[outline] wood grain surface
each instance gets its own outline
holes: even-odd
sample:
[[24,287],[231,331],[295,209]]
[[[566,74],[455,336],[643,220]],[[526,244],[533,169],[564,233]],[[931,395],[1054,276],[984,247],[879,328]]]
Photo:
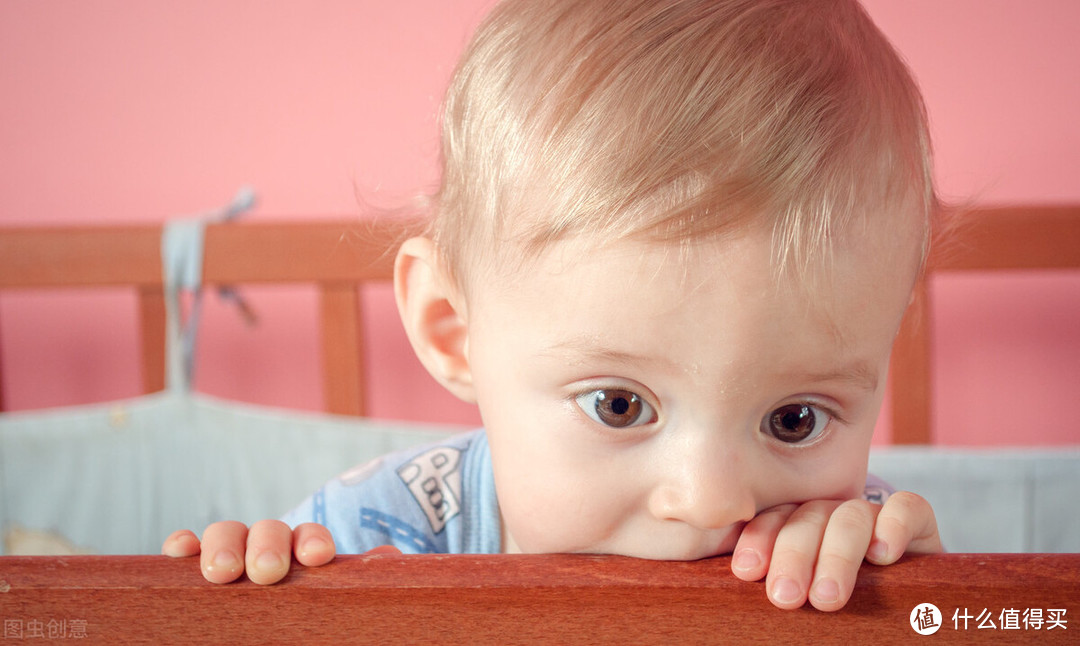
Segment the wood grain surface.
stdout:
[[[623,557],[572,555],[488,556],[341,556],[324,568],[297,568],[279,585],[260,587],[245,580],[222,586],[203,581],[196,560],[149,556],[0,557],[0,618],[9,632],[21,629],[24,642],[28,630],[66,630],[65,640],[79,634],[96,643],[620,643],[803,643],[807,642],[889,644],[921,639],[952,642],[1080,643],[1080,554],[1050,555],[949,554],[909,557],[890,567],[863,566],[853,598],[840,613],[821,613],[808,606],[792,611],[779,611],[766,600],[763,584],[742,582],[731,574],[728,556],[693,562],[654,562]],[[942,627],[934,636],[916,635],[908,620],[917,604],[934,603],[942,612]],[[1040,610],[1044,622],[1036,629],[1022,618]],[[1065,623],[1049,628],[1051,615]],[[982,628],[988,616],[995,626]]]

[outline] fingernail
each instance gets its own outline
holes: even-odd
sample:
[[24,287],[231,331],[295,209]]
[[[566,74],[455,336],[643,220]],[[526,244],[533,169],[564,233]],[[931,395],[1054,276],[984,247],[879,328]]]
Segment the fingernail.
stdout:
[[802,591],[798,585],[788,578],[778,578],[774,583],[772,589],[772,595],[774,600],[782,604],[791,604],[796,603],[800,600]]
[[316,552],[325,552],[328,547],[327,543],[323,540],[318,538],[311,538],[304,542],[301,547],[300,554],[302,556],[306,556],[311,553]]
[[211,571],[224,570],[224,571],[235,572],[239,566],[239,561],[235,554],[229,551],[222,551],[215,554],[210,565],[206,568]]
[[741,571],[748,571],[759,567],[761,563],[761,559],[755,551],[750,549],[744,549],[735,554],[732,565],[734,569]]
[[828,603],[834,603],[838,601],[839,597],[839,588],[835,580],[824,578],[817,581],[814,585],[814,596],[817,601]]
[[273,571],[279,569],[284,565],[282,559],[274,552],[267,550],[258,555],[255,561],[255,565],[259,570],[266,571]]
[[885,560],[888,554],[888,545],[883,541],[879,539],[874,539],[869,546],[866,555],[869,560],[877,562]]

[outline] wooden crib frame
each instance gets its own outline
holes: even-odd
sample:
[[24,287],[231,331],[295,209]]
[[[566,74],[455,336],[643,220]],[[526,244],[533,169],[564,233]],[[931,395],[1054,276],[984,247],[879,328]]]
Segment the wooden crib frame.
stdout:
[[260,587],[247,581],[224,585],[207,584],[200,575],[197,558],[139,557],[0,557],[0,619],[25,636],[31,627],[45,637],[49,630],[77,631],[99,643],[518,643],[585,644],[806,643],[891,644],[919,637],[909,622],[914,608],[932,602],[941,612],[936,639],[951,642],[1002,642],[1075,643],[1080,607],[1080,555],[950,555],[911,556],[888,568],[863,565],[850,603],[838,613],[822,613],[809,607],[783,612],[767,602],[763,584],[742,582],[731,574],[729,556],[693,562],[661,562],[609,556],[562,555],[500,556],[342,556],[322,568],[295,568],[281,584]]
[[[406,229],[400,222],[363,223],[334,220],[213,224],[206,227],[203,280],[206,286],[265,284],[312,284],[318,286],[325,411],[339,414],[364,415],[363,330],[357,286],[368,282],[392,280],[393,248]],[[137,291],[138,302],[143,393],[157,392],[165,388],[165,304],[160,252],[162,229],[161,225],[131,225],[125,226],[0,228],[0,288],[131,287]]]
[[[357,287],[365,282],[392,280],[393,248],[404,237],[405,226],[392,220],[372,223],[316,220],[311,221],[216,224],[207,226],[203,281],[208,285],[298,283],[317,284],[320,296],[321,339],[325,411],[360,416],[366,413],[362,322]],[[932,393],[929,280],[935,273],[965,270],[1080,269],[1080,205],[979,208],[962,212],[955,241],[935,247],[894,350],[890,374],[893,444],[930,444],[933,439],[931,419]],[[165,314],[160,256],[160,225],[0,228],[0,289],[117,286],[131,286],[138,291],[144,393],[160,391],[165,385]]]
[[[196,560],[159,557],[0,557],[0,612],[5,638],[85,637],[104,643],[373,642],[687,643],[763,640],[801,643],[809,638],[854,643],[891,643],[914,636],[908,617],[918,604],[933,603],[943,612],[939,636],[951,641],[1037,639],[1050,643],[1071,641],[1080,604],[1080,555],[948,555],[911,556],[885,569],[864,564],[852,599],[842,612],[780,611],[768,604],[762,584],[735,580],[728,556],[689,563],[656,562],[605,556],[343,556],[323,568],[296,568],[282,584],[262,588],[246,581],[218,587],[202,581]],[[204,278],[206,284],[313,283],[319,286],[326,410],[355,415],[364,414],[362,336],[357,284],[391,278],[393,244],[403,235],[401,224],[312,221],[210,225],[207,230]],[[143,387],[148,394],[164,387],[164,303],[160,263],[160,226],[0,228],[0,289],[130,285],[139,292]],[[963,270],[1080,268],[1080,206],[976,209],[967,214],[961,242],[932,255],[927,273]],[[895,351],[891,377],[894,442],[924,444],[932,441],[928,280],[922,281]],[[1028,611],[1041,613],[1038,629],[1023,621]],[[983,630],[985,612],[996,628]],[[1052,615],[1066,623],[1049,627]]]
[[891,358],[889,392],[892,402],[892,444],[932,444],[934,438],[932,424],[932,392],[933,378],[931,363],[933,349],[929,331],[933,310],[931,279],[936,274],[960,271],[1018,271],[1080,269],[1080,205],[1042,206],[1019,205],[1006,207],[974,208],[951,214],[951,232],[932,249],[925,273],[916,288],[912,305],[906,315]]

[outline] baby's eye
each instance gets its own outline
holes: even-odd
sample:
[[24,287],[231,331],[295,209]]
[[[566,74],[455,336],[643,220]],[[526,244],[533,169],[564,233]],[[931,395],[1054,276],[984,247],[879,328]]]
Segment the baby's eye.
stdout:
[[647,424],[655,421],[655,412],[649,404],[631,391],[620,389],[601,389],[583,393],[574,398],[577,404],[588,417],[608,427],[623,428]]
[[802,443],[816,438],[825,428],[832,418],[830,414],[818,407],[801,403],[782,406],[772,411],[762,422],[762,431],[785,443]]

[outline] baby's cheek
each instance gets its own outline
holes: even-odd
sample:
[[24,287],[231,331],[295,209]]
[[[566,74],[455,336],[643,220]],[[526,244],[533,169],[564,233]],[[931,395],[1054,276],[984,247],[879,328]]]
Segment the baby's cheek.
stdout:
[[866,484],[869,450],[859,438],[845,437],[843,442],[834,442],[828,450],[808,464],[801,483],[796,484],[806,492],[806,500],[820,499],[845,500],[861,498]]
[[503,525],[504,551],[509,551],[508,546],[524,553],[534,553],[540,551],[542,546],[538,541],[546,535],[545,529],[551,524],[550,504],[542,494],[542,490],[537,492],[526,480],[510,478],[504,486],[498,486],[498,494],[500,513]]
[[839,461],[822,468],[814,468],[780,477],[774,477],[765,482],[759,484],[758,509],[761,510],[783,504],[808,502],[814,500],[849,500],[863,497],[866,478],[865,466],[851,465]]
[[820,489],[819,495],[815,495],[813,499],[832,500],[848,500],[858,498],[862,498],[864,490],[865,480],[865,476],[861,476],[856,478],[849,477],[843,478],[837,478],[837,482],[829,483]]
[[518,486],[509,491],[504,499],[500,496],[500,506],[504,524],[504,531],[520,551],[526,553],[556,553],[584,551],[597,542],[597,512],[588,501],[567,488],[560,487],[552,482],[538,487]]

